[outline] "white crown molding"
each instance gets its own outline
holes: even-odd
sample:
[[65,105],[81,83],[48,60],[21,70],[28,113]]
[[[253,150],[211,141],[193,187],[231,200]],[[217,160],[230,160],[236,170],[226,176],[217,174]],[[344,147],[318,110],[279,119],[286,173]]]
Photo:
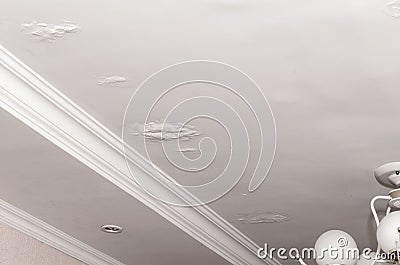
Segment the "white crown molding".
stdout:
[[88,264],[101,265],[124,265],[124,264],[101,252],[85,244],[61,231],[38,219],[2,200],[0,200],[0,222],[1,222],[30,236],[83,262]]
[[193,207],[179,207],[166,204],[154,199],[140,188],[132,179],[126,165],[123,147],[127,153],[127,157],[132,163],[131,170],[136,174],[146,175],[148,179],[154,179],[154,183],[165,196],[173,196],[185,201],[194,199],[189,194],[170,186],[158,178],[152,165],[133,150],[122,144],[122,140],[98,122],[78,106],[62,94],[45,80],[20,61],[0,45],[0,106],[52,142],[73,156],[105,178],[146,205],[197,240],[233,264],[247,264],[256,265],[261,264],[280,265],[278,261],[269,259],[264,261],[258,258],[256,254],[259,247],[251,240],[217,214],[207,206]]

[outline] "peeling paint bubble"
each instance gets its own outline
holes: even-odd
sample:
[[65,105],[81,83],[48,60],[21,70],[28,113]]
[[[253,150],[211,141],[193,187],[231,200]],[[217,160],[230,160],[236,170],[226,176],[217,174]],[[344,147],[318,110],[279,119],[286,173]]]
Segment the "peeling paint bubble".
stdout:
[[99,78],[97,84],[100,85],[111,85],[111,86],[117,83],[126,82],[128,79],[124,77],[120,76],[112,76],[108,77],[105,77]]
[[78,33],[81,28],[77,25],[68,21],[64,21],[63,23],[58,25],[33,21],[29,23],[25,23],[21,25],[21,30],[31,35],[44,40],[55,40],[63,37],[67,34],[74,33]]
[[[154,180],[139,174],[131,174],[132,178],[150,195],[168,204],[179,206],[198,206],[210,203],[222,197],[234,189],[246,173],[250,178],[247,187],[249,193],[254,192],[266,179],[275,155],[276,143],[276,126],[272,111],[266,98],[260,88],[249,76],[232,66],[219,62],[199,60],[178,63],[162,69],[143,81],[133,93],[124,114],[122,137],[124,144],[131,146],[143,153],[148,160],[155,180],[169,190],[173,191],[177,196],[170,196],[154,184]],[[200,176],[208,182],[199,184],[191,181],[184,185],[170,180],[170,176],[157,167],[162,157],[163,166],[167,163],[184,176]],[[196,128],[187,124],[200,124],[196,121],[208,121],[201,126],[205,135],[201,135]],[[179,92],[189,86],[197,89],[193,96],[188,89],[176,97]],[[253,156],[251,141],[258,143],[257,155]],[[138,130],[132,130],[131,126],[136,123],[141,124]],[[211,121],[218,130],[206,127]],[[186,149],[182,147],[193,147],[198,149],[195,154],[193,148]],[[135,166],[126,159],[128,167]],[[253,157],[255,161],[249,165]],[[151,142],[158,142],[156,146]]]
[[400,1],[398,0],[394,0],[396,1],[392,1],[386,4],[384,8],[385,13],[386,13],[391,16],[395,18],[400,18]]
[[180,123],[165,123],[161,121],[154,121],[143,125],[137,124],[134,126],[136,131],[132,132],[132,135],[140,135],[144,136],[146,140],[154,141],[158,142],[165,141],[169,141],[178,139],[183,140],[189,140],[197,136],[201,135],[194,126],[189,125]]
[[241,217],[237,219],[239,221],[246,224],[251,224],[270,223],[278,223],[288,221],[289,219],[288,217],[279,213],[275,212],[256,212],[258,213],[254,213],[241,215]]
[[183,153],[193,153],[198,152],[200,151],[196,148],[192,147],[181,147],[176,151]]

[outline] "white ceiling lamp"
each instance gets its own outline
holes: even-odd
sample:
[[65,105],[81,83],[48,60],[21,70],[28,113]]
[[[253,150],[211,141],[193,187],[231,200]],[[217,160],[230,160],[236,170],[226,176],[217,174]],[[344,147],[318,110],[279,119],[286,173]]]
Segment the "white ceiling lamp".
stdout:
[[[400,264],[400,211],[394,211],[400,209],[400,162],[389,163],[377,168],[374,172],[376,180],[382,185],[392,189],[388,195],[379,195],[372,198],[370,205],[377,227],[377,239],[378,243],[377,252],[370,253],[367,258],[357,249],[357,245],[353,238],[348,233],[338,230],[331,230],[324,233],[320,236],[316,242],[314,250],[317,255],[315,259],[318,265],[378,265]],[[387,205],[386,216],[380,221],[375,208],[375,203],[378,199],[387,201]],[[335,256],[327,255],[327,250],[332,248],[336,249]],[[299,255],[298,260],[302,265],[306,265]],[[357,250],[356,256],[353,250]]]
[[[322,234],[317,240],[314,248],[315,252],[319,254],[316,258],[317,265],[335,264],[350,265],[356,265],[356,260],[351,257],[351,250],[353,249],[357,249],[357,245],[354,239],[347,233],[343,231],[339,230],[331,230]],[[328,251],[330,247],[334,247],[339,251],[334,255],[329,255],[329,253],[323,254],[324,252]],[[347,255],[348,252],[350,255]]]
[[383,218],[377,230],[377,237],[378,243],[380,247],[385,253],[392,254],[396,255],[396,251],[399,251],[400,247],[400,213],[399,211],[393,212]]
[[376,265],[390,265],[391,263],[392,262],[387,262],[379,261],[379,263],[376,262],[379,260],[378,256],[376,252],[371,252],[368,256],[364,255],[360,255],[360,257],[358,261],[357,260],[357,265],[372,265],[376,263]]
[[[394,162],[383,165],[375,170],[374,174],[378,182],[385,187],[392,188],[388,196],[377,196],[372,199],[371,203],[371,207],[377,226],[377,232],[378,248],[380,249],[398,263],[400,263],[399,259],[400,249],[400,211],[391,211],[400,209],[400,162]],[[379,199],[388,200],[388,206],[385,217],[380,222],[375,209],[374,202]]]

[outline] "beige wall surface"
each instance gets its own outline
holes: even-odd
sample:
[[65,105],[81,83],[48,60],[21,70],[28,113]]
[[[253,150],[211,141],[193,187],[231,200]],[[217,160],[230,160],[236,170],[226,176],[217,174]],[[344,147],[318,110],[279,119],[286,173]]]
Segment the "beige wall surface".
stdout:
[[83,265],[85,264],[55,249],[4,224],[0,223],[0,264],[3,265]]

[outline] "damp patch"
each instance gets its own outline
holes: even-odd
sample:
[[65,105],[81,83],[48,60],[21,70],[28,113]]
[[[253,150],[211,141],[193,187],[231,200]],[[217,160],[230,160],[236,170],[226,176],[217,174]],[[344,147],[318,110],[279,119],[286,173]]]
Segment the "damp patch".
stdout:
[[[158,121],[154,121],[143,125],[139,124],[134,124],[134,130],[131,135],[139,136],[143,136],[147,140],[158,142],[165,141],[170,141],[179,139],[180,140],[189,140],[201,135],[195,127],[187,124],[177,123]],[[187,152],[191,151],[187,148]]]
[[42,40],[48,40],[53,41],[57,39],[61,38],[68,34],[77,33],[81,30],[79,26],[69,21],[65,21],[62,23],[57,25],[55,24],[51,24],[33,21],[32,22],[23,24],[21,26],[21,30],[26,33],[38,38]]
[[386,4],[384,8],[385,13],[395,18],[400,18],[400,1],[398,0],[394,0],[396,1],[392,1]]
[[186,153],[195,153],[199,152],[199,149],[192,147],[180,147],[177,151],[177,152]]
[[116,84],[126,82],[128,79],[124,77],[120,76],[112,76],[108,77],[102,77],[98,79],[97,84],[100,85],[108,85],[112,86]]
[[275,212],[257,212],[255,213],[247,214],[243,214],[236,220],[238,221],[245,224],[252,224],[271,223],[277,223],[284,222],[289,220],[289,217],[286,216],[282,214]]

